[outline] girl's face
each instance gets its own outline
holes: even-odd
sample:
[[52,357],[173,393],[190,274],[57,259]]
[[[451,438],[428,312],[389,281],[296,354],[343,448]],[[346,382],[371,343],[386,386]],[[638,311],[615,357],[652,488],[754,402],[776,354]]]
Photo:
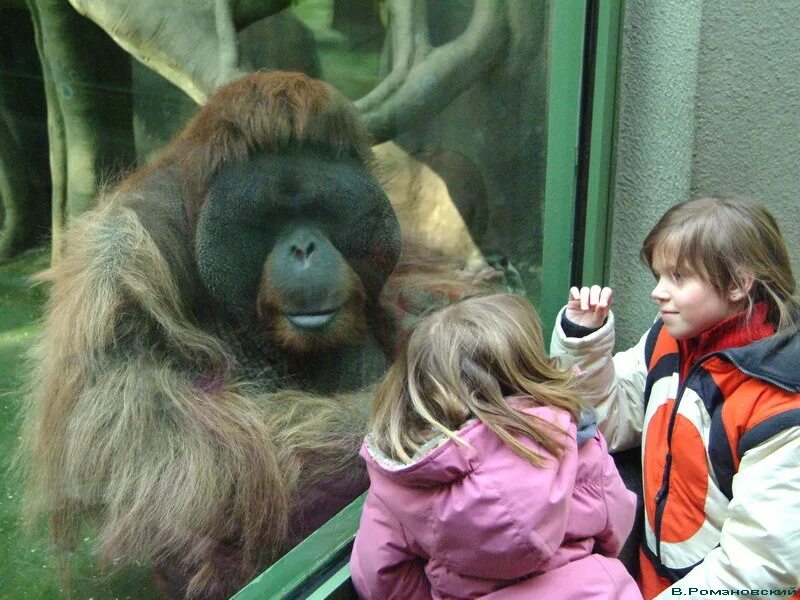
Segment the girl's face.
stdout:
[[669,333],[676,339],[692,338],[727,318],[740,312],[743,308],[741,299],[735,300],[739,294],[733,291],[729,297],[722,297],[713,286],[694,272],[679,269],[673,264],[664,264],[664,260],[653,260],[653,266],[658,282],[651,295],[661,311],[661,317]]

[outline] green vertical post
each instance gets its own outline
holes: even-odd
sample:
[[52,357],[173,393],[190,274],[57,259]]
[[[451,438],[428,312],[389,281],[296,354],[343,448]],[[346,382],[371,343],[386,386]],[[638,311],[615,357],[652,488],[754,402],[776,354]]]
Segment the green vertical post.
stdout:
[[590,143],[589,170],[582,280],[584,284],[607,284],[611,215],[612,180],[616,107],[617,69],[619,52],[621,16],[623,12],[623,2],[601,2],[598,8],[593,97],[592,102],[592,122]]
[[569,286],[573,244],[573,229],[578,151],[584,37],[586,0],[558,0],[550,3],[548,32],[550,53],[548,83],[547,133],[542,260],[542,294],[538,305],[546,337],[551,333],[557,311],[565,303]]

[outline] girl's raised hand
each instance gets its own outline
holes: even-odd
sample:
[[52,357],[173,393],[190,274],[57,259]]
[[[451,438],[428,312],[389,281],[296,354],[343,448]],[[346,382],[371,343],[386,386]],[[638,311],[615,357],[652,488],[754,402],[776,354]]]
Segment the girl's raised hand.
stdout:
[[605,320],[613,299],[613,290],[608,287],[601,288],[598,284],[590,287],[571,287],[565,314],[566,318],[573,323],[590,328],[598,328],[602,326]]

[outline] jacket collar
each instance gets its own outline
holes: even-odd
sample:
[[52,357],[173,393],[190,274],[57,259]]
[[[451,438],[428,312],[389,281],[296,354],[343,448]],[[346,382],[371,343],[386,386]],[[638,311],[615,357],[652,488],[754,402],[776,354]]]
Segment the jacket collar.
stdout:
[[[736,347],[720,348],[707,348],[708,353],[699,357],[702,362],[714,356],[722,356],[745,374],[793,393],[800,393],[800,310],[796,310],[794,325],[782,331],[751,343]],[[663,321],[659,320],[662,333],[669,335],[663,325]],[[675,339],[676,345],[680,343]]]
[[741,371],[748,375],[794,393],[800,393],[800,314],[798,314],[794,326],[763,339],[741,347],[728,349],[720,353],[737,367]]
[[692,366],[702,358],[734,348],[742,347],[773,335],[776,331],[767,319],[768,305],[764,302],[758,302],[751,312],[745,311],[740,312],[718,323],[694,337],[678,340],[678,346],[680,350],[680,370],[681,380],[684,380]]
[[[425,444],[409,463],[400,463],[387,456],[376,447],[371,436],[367,435],[360,452],[369,469],[378,471],[386,478],[406,486],[431,487],[452,483],[464,478],[474,470],[479,458],[478,447],[486,448],[486,438],[495,439],[495,435],[476,418],[466,421],[457,432],[458,437],[466,444],[460,444],[442,435]],[[520,397],[511,396],[506,399],[513,406],[517,406],[525,413],[537,416],[567,431],[569,427],[569,417],[564,413],[555,413],[552,407],[531,405]],[[596,434],[597,427],[595,412],[584,409],[577,424],[577,442],[581,445]]]
[[[476,452],[471,446],[463,446],[444,436],[437,438],[432,444],[413,457],[413,462],[406,464],[399,463],[389,458],[371,443],[370,436],[367,436],[360,453],[369,468],[378,470],[387,478],[403,485],[419,487],[434,487],[451,483],[463,478],[473,471]],[[478,420],[470,420],[457,432],[458,436],[468,444],[484,431]]]

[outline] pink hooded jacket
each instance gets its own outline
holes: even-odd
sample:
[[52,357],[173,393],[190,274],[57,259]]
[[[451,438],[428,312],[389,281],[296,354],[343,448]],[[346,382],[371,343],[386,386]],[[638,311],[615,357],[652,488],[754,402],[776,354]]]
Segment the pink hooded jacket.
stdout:
[[[597,432],[578,448],[575,425],[566,412],[546,407],[523,409],[568,432],[562,457],[557,461],[551,457],[541,469],[518,456],[478,420],[468,422],[458,433],[473,449],[448,440],[408,465],[395,463],[365,442],[360,453],[366,462],[371,482],[349,565],[353,582],[360,597],[373,600],[557,598],[563,600],[622,598],[641,599],[637,586],[616,557],[633,525],[636,495],[626,489],[607,451],[605,439]],[[545,457],[545,451],[525,438],[518,439]]]

